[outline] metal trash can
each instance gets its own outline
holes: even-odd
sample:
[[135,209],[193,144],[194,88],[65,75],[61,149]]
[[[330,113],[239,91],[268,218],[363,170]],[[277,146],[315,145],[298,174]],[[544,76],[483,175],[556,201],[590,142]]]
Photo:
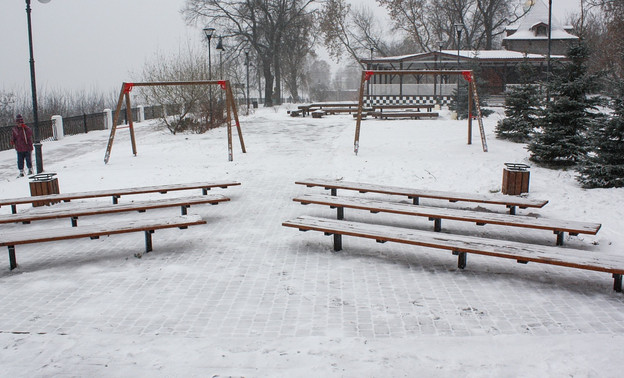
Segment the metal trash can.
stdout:
[[252,105],[254,109],[257,109],[258,107],[258,102],[256,101],[252,101]]
[[518,195],[529,192],[530,173],[528,165],[519,163],[504,163],[505,167],[503,170],[502,191],[503,194],[512,195]]
[[[57,173],[41,173],[29,177],[30,181],[29,184],[30,188],[31,196],[39,196],[53,194],[58,194],[60,193],[59,189],[58,178],[54,177]],[[33,203],[33,207],[48,205],[59,202],[61,201],[38,201]]]

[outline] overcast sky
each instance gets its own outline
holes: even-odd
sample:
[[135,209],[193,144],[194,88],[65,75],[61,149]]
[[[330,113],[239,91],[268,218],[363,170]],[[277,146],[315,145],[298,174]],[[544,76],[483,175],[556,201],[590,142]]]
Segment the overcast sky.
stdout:
[[[37,87],[49,90],[61,89],[110,91],[118,89],[123,81],[133,81],[132,72],[139,72],[145,62],[157,52],[177,52],[180,45],[201,43],[202,34],[201,27],[188,27],[179,14],[185,0],[52,0],[46,4],[32,0],[32,18]],[[29,60],[25,0],[0,0],[0,90],[22,90],[30,88]],[[553,0],[553,14],[563,21],[566,14],[578,7],[579,0]],[[352,0],[351,3],[360,3],[375,6],[375,0]]]

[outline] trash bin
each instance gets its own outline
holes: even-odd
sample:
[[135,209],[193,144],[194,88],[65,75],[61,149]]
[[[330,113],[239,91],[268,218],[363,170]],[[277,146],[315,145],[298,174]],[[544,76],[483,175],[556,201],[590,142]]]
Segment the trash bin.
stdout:
[[[58,178],[54,177],[57,173],[41,173],[29,177],[30,181],[29,184],[30,188],[31,196],[39,196],[51,194],[59,194]],[[33,207],[48,205],[59,202],[60,201],[40,201],[36,202],[33,202]]]
[[258,102],[256,101],[252,101],[252,105],[254,109],[257,109],[258,107]]
[[518,195],[529,192],[530,166],[518,163],[505,163],[505,168],[503,169],[502,192],[503,194],[512,195]]

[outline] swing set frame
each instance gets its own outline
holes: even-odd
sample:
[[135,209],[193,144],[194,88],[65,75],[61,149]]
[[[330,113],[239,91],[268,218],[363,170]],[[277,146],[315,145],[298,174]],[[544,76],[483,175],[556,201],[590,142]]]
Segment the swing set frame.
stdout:
[[[128,128],[130,136],[133,156],[137,156],[136,142],[131,107],[130,93],[134,87],[167,86],[207,85],[219,85],[226,93],[227,125],[228,151],[228,161],[233,161],[232,134],[232,120],[235,121],[242,152],[246,154],[246,150],[243,138],[235,102],[229,80],[211,80],[207,81],[187,81],[165,82],[139,82],[135,83],[123,82],[113,119],[113,122],[103,163],[107,164],[110,158],[113,143],[116,131],[118,129]],[[125,126],[117,126],[124,99],[126,107],[126,118],[129,123]]]
[[365,83],[374,75],[396,75],[400,76],[409,75],[459,75],[469,82],[470,90],[468,90],[468,139],[467,144],[472,144],[472,140],[473,98],[475,102],[474,106],[478,112],[474,118],[478,119],[483,151],[488,152],[487,143],[485,137],[482,120],[482,116],[479,104],[477,90],[472,70],[362,70],[359,92],[358,107],[356,123],[354,146],[354,153],[358,155],[361,124],[364,104],[363,103],[364,99]]

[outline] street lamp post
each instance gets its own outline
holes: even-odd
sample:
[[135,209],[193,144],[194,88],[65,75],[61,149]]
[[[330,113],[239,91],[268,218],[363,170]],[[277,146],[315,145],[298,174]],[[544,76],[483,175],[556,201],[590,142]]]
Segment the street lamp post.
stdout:
[[[455,23],[454,26],[456,30],[457,36],[457,70],[460,70],[460,46],[462,30],[464,26],[462,23]],[[456,108],[459,101],[459,86],[460,78],[461,77],[457,76],[457,83],[456,104]]]
[[249,50],[245,50],[245,54],[246,74],[246,99],[247,111],[246,115],[249,115],[250,104],[249,91],[249,63],[250,65],[249,56]]
[[219,36],[218,42],[216,46],[216,49],[219,50],[219,63],[220,67],[219,67],[221,79],[225,78],[224,77],[223,72],[222,58],[222,54],[224,50],[224,48],[222,40],[222,36]]
[[[34,60],[31,16],[31,0],[26,0],[26,8],[27,18],[28,34],[30,61],[30,69],[33,113],[34,127],[34,147],[37,173],[43,173],[43,163],[42,148],[40,139],[40,135],[38,113],[38,107],[36,87],[35,62]],[[47,3],[51,0],[39,0],[40,3]]]
[[[215,31],[215,28],[211,28],[207,27],[203,29],[205,35],[208,41],[209,64],[209,70],[208,74],[209,80],[212,80],[211,63],[211,39]],[[211,128],[213,124],[213,120],[212,97],[212,88],[213,87],[209,86],[209,104],[210,120],[210,124]]]
[[[438,104],[441,108],[442,104],[442,98],[443,94],[442,92],[443,76],[439,75],[440,80],[439,87],[439,91]],[[440,41],[438,42],[439,52],[439,69],[442,69],[442,58],[441,53],[444,42]]]
[[550,103],[550,83],[551,61],[551,37],[552,25],[551,27],[552,21],[552,0],[549,0],[548,7],[548,41],[547,50],[548,48],[547,57],[547,74],[546,97],[546,103],[548,107]]
[[[372,105],[373,101],[372,95],[373,87],[371,81],[375,80],[375,76],[373,75],[371,80],[369,79],[367,82],[368,92],[369,102],[369,106]],[[373,70],[373,59],[374,47],[370,46],[370,61],[369,70]]]
[[[222,41],[222,36],[219,36],[217,46],[216,44],[216,49],[219,50],[219,71],[220,79],[223,80],[224,78],[223,71],[222,58],[222,54],[224,50],[224,47]],[[223,91],[220,91],[219,100],[222,104],[223,102]]]

